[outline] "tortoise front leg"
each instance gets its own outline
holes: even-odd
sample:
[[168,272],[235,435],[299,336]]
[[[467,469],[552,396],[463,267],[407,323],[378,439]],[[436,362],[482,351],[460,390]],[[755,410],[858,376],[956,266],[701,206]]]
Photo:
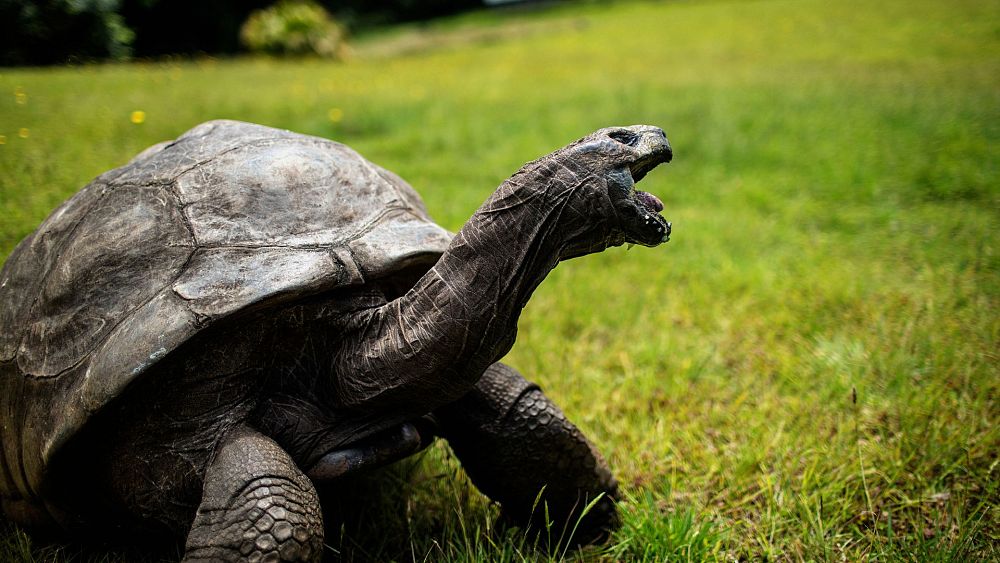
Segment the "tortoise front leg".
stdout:
[[312,484],[299,470],[288,454],[269,438],[246,426],[241,426],[228,435],[206,473],[201,504],[187,539],[184,563],[225,561],[317,562],[321,560],[324,534],[319,500]]
[[[513,368],[497,363],[489,367],[472,391],[459,400],[436,411],[442,435],[446,438],[473,482],[483,493],[501,504],[504,515],[516,525],[529,525],[536,531],[545,530],[546,506],[553,528],[545,539],[582,544],[603,541],[619,524],[616,510],[617,484],[603,458],[586,438],[542,392],[538,386],[526,380]],[[581,518],[584,508],[601,494],[605,495]],[[535,503],[544,486],[541,502]],[[575,527],[574,538],[567,537]]]

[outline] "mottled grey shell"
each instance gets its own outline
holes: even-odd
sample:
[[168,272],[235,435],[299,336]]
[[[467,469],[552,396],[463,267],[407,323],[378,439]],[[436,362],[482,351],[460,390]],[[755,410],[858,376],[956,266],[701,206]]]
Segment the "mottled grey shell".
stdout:
[[327,140],[246,123],[215,121],[197,126],[173,142],[152,146],[123,167],[101,175],[52,213],[10,256],[0,274],[0,418],[5,425],[22,423],[20,440],[9,440],[11,427],[4,430],[3,463],[22,467],[7,475],[20,483],[0,484],[27,492],[35,488],[47,461],[93,414],[161,358],[209,325],[250,307],[266,307],[295,298],[390,275],[411,264],[434,262],[450,241],[450,234],[432,222],[416,192],[397,176],[365,160],[349,147]]

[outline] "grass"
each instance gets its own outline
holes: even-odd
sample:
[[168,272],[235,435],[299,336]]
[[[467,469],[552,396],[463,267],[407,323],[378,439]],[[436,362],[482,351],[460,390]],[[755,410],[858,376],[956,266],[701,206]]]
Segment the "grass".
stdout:
[[[346,64],[239,59],[156,62],[0,72],[0,255],[4,256],[59,203],[90,179],[150,145],[212,118],[243,119],[342,140],[412,182],[440,224],[456,230],[494,187],[520,165],[604,125],[642,123],[664,125],[675,148],[675,162],[642,184],[665,200],[675,235],[665,248],[614,250],[561,265],[538,290],[521,319],[518,343],[506,360],[539,382],[606,454],[624,486],[623,526],[608,545],[565,555],[567,559],[649,561],[714,559],[932,561],[1000,559],[1000,420],[1000,243],[1000,2],[761,0],[570,5],[545,11],[474,14],[428,28],[406,28],[358,41],[356,59]],[[519,561],[545,558],[520,536],[492,529],[497,510],[470,487],[443,443],[413,466],[386,472],[371,507],[328,544],[346,560]],[[56,557],[10,527],[0,542],[0,559],[28,561]],[[129,122],[134,109],[146,112],[144,124]],[[98,552],[94,560],[120,557]]]

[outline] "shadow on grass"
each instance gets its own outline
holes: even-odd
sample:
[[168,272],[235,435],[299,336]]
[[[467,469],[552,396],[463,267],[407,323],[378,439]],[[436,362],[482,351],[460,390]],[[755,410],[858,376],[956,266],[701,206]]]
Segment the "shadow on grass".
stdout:
[[[530,534],[518,528],[501,526],[498,508],[487,501],[470,485],[460,469],[450,464],[426,464],[420,456],[370,474],[342,480],[335,485],[319,487],[326,527],[326,546],[323,560],[330,562],[407,561],[482,561],[501,562],[591,560],[601,558],[604,548],[592,547],[574,550],[558,545],[548,550],[537,534]],[[158,563],[179,561],[183,554],[183,543],[179,541],[168,544],[139,542],[129,545],[108,542],[50,541],[28,534],[14,524],[0,520],[0,562]],[[111,536],[124,541],[137,541],[125,531]]]
[[[17,526],[5,520],[0,520],[0,561],[7,563],[154,563],[177,562],[181,557],[181,546],[161,543],[153,545],[124,545],[120,543],[111,544],[103,542],[93,543],[60,539],[49,539],[30,535]],[[124,537],[120,537],[121,541],[126,541]]]

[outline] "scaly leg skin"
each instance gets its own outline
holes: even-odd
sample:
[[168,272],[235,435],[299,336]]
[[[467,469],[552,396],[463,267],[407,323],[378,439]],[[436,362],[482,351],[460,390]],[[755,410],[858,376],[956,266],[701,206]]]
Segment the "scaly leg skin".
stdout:
[[[550,543],[577,545],[604,541],[619,524],[616,508],[617,484],[603,458],[583,435],[541,391],[539,387],[526,380],[513,368],[497,363],[487,369],[473,391],[457,401],[434,412],[442,426],[442,432],[475,485],[490,498],[500,503],[504,516],[518,526],[530,526],[537,534],[545,530],[546,504],[552,529],[540,537]],[[601,494],[604,495],[584,517],[580,516],[586,506]],[[544,486],[544,493],[536,507],[536,499]],[[575,535],[569,537],[576,525]]]
[[184,563],[208,561],[291,562],[319,562],[322,556],[323,526],[318,497],[312,483],[295,465],[287,453],[272,440],[245,425],[228,434],[206,474],[202,500],[187,540]]

